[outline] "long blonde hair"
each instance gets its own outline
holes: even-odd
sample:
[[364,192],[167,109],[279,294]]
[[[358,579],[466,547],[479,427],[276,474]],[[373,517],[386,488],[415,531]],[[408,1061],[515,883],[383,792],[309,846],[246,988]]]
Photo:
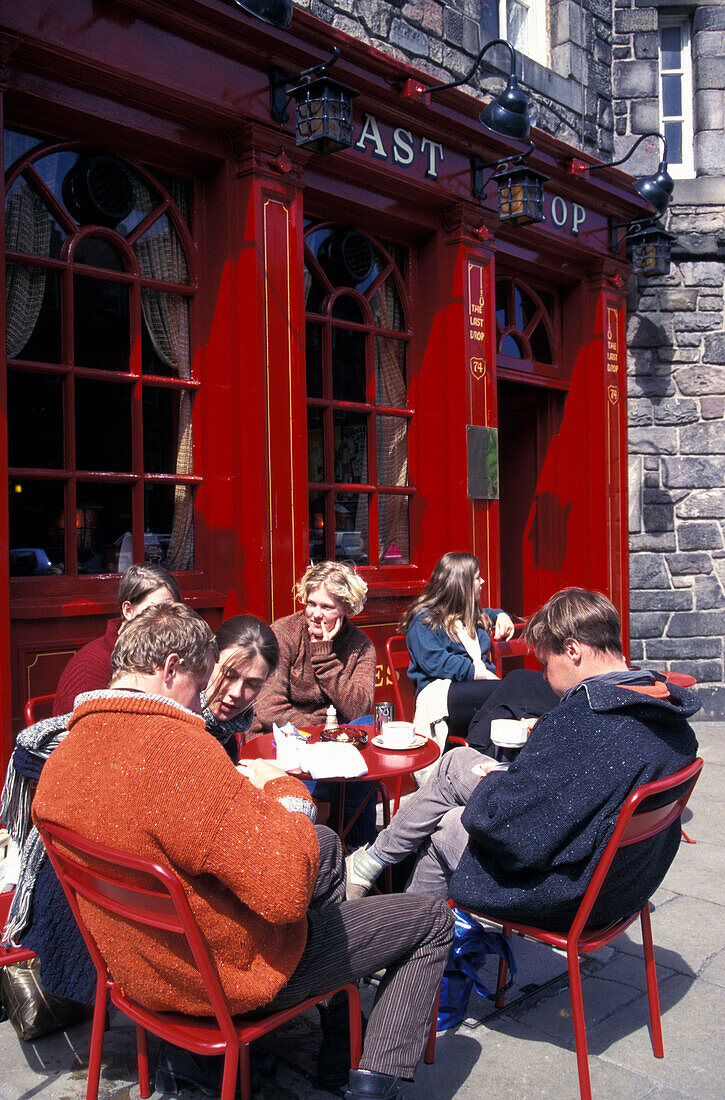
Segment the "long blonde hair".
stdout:
[[429,580],[420,595],[402,617],[398,630],[405,633],[413,619],[419,616],[426,625],[444,630],[452,640],[456,640],[455,624],[459,619],[469,635],[474,638],[478,625],[490,632],[492,628],[491,620],[479,605],[474,594],[474,578],[479,569],[478,559],[470,553],[447,552],[437,563]]

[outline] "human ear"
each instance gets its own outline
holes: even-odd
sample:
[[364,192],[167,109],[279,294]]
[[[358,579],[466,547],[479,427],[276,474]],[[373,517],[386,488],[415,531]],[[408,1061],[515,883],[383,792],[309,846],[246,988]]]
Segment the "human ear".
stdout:
[[576,638],[569,638],[565,644],[564,651],[569,659],[576,665],[580,664],[583,656],[581,644]]

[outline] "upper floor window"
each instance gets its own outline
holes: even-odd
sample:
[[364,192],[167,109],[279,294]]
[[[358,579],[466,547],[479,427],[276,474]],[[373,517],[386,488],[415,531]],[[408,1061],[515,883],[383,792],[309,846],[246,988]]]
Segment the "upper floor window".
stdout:
[[690,26],[687,20],[663,20],[660,29],[660,49],[659,56],[660,78],[660,115],[662,131],[668,142],[669,169],[673,178],[688,178],[694,176],[693,135],[693,103],[690,42]]
[[548,62],[547,5],[545,0],[481,0],[481,23],[483,31],[494,38],[502,38],[508,41],[518,53],[522,54],[545,66]]
[[404,248],[368,237],[349,227],[308,221],[305,236],[306,354],[310,560],[348,559],[365,566],[397,565],[410,563],[410,501],[414,491],[408,479],[408,433],[412,415],[407,402],[408,311],[406,276],[408,256]]
[[194,289],[194,247],[190,233],[191,185],[185,180],[150,173],[101,150],[45,141],[15,131],[5,132],[5,172],[8,453],[11,576],[119,573],[134,561],[155,561],[175,571],[194,568],[193,491],[198,480],[193,471],[191,413],[197,383],[191,371],[189,308]]

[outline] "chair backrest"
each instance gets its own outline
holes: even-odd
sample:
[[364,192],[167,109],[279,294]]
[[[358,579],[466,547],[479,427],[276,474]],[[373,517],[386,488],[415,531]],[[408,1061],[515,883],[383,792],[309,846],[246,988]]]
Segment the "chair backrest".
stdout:
[[[499,678],[504,675],[502,660],[509,657],[517,657],[526,655],[529,651],[529,647],[521,634],[515,634],[507,641],[491,638],[491,657],[496,667],[496,671]],[[516,631],[521,630],[525,624],[516,624]]]
[[[185,939],[202,978],[214,1015],[227,1040],[235,1041],[234,1026],[215,963],[193,914],[181,883],[171,870],[151,860],[124,852],[84,839],[70,829],[42,821],[38,829],[101,979],[108,983],[109,975],[104,958],[80,911],[77,898],[84,898],[95,906],[130,922],[176,934]],[[142,886],[129,881],[128,871],[143,874],[148,885]]]
[[415,692],[413,683],[408,677],[407,672],[410,662],[410,656],[404,635],[394,634],[387,639],[386,646],[386,655],[388,668],[392,682],[392,686],[396,711],[396,719],[412,722],[414,717],[415,709]]
[[[604,851],[581,903],[570,931],[570,938],[578,937],[583,930],[606,879],[618,850],[647,840],[663,831],[680,818],[698,779],[703,765],[703,758],[698,758],[682,770],[669,777],[651,782],[635,789],[628,797],[619,812],[613,833]],[[668,800],[662,801],[662,795],[666,792],[677,792]]]
[[24,709],[24,717],[26,725],[29,726],[43,719],[51,717],[55,695],[52,693],[29,698],[26,702]]

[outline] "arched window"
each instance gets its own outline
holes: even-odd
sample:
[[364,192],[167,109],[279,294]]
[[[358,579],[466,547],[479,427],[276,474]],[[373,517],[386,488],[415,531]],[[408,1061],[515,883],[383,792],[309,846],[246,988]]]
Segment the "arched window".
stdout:
[[499,375],[527,373],[534,373],[546,376],[557,375],[560,365],[560,353],[558,329],[558,296],[540,288],[536,289],[522,281],[511,278],[503,278],[496,281],[496,316]]
[[305,233],[305,278],[308,462],[311,561],[348,558],[362,565],[383,566],[410,563],[409,502],[413,493],[408,474],[408,432],[412,414],[407,405],[408,295],[405,281],[407,250],[375,240],[349,227],[309,221]]
[[45,141],[10,130],[5,135],[6,296],[8,381],[8,452],[10,511],[10,573],[16,576],[63,574],[69,576],[121,572],[134,561],[155,561],[175,571],[194,568],[193,491],[199,479],[193,472],[191,414],[197,384],[191,370],[189,308],[195,288],[195,248],[189,231],[192,190],[188,181],[156,174],[97,149]]

